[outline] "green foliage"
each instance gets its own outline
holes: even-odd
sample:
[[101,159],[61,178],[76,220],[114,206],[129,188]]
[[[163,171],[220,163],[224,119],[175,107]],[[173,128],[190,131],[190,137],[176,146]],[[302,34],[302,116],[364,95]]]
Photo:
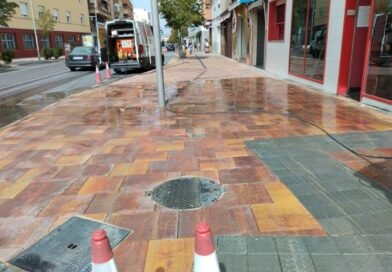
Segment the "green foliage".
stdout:
[[48,37],[51,31],[53,31],[55,27],[56,22],[53,18],[51,14],[50,10],[45,10],[42,16],[42,17],[37,20],[37,27],[42,31],[42,35],[45,37]]
[[202,24],[204,20],[203,11],[202,0],[160,0],[159,4],[160,11],[166,21],[168,26],[172,29],[171,35],[173,40],[179,43],[181,42],[181,38],[187,36],[187,29],[192,26],[198,26]]
[[178,31],[174,31],[172,28],[170,35],[168,39],[168,43],[173,44],[175,44],[179,42],[179,38]]
[[54,55],[53,48],[46,48],[42,49],[41,55],[43,55],[46,60],[51,59]]
[[3,63],[8,64],[12,62],[12,60],[14,57],[15,56],[14,52],[10,50],[8,50],[4,51],[1,55],[1,59],[5,62]]
[[63,55],[63,49],[61,48],[55,47],[57,48],[54,48],[52,49],[53,55],[54,58],[57,59],[61,56]]
[[14,2],[7,2],[7,0],[0,0],[0,26],[9,26],[6,24],[10,21],[11,17],[17,12],[15,10],[18,6],[19,5]]

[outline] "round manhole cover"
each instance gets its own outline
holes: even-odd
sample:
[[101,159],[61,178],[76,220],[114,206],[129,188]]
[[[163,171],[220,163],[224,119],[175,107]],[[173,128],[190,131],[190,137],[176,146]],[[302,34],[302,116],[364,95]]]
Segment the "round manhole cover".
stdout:
[[224,191],[222,187],[218,184],[206,178],[194,177],[182,177],[176,179],[170,180],[156,187],[152,192],[152,197],[154,201],[165,207],[175,209],[185,210],[205,207],[217,201],[222,195]]

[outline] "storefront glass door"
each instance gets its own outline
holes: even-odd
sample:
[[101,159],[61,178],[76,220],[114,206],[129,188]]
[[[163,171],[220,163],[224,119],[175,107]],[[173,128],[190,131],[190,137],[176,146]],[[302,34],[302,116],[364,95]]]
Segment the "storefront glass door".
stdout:
[[289,72],[292,74],[304,77],[315,81],[322,82],[324,78],[325,55],[326,49],[326,44],[328,28],[329,10],[329,0],[293,0],[293,13],[291,39]]
[[382,101],[392,104],[392,0],[375,0],[372,28],[369,52],[369,58],[365,90],[365,94],[387,101]]

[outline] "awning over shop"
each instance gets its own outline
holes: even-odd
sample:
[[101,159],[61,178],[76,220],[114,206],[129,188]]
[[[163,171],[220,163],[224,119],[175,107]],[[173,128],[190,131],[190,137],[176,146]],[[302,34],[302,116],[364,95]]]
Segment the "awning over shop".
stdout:
[[236,1],[231,4],[230,5],[228,8],[229,11],[231,11],[235,9],[237,7],[242,4],[248,4],[253,2],[257,0],[238,0]]
[[264,0],[256,0],[258,1],[254,1],[253,3],[248,6],[248,10],[253,10],[251,9],[257,8],[264,5]]
[[228,12],[226,13],[220,16],[222,17],[218,18],[218,23],[220,24],[225,21],[231,17],[231,12]]

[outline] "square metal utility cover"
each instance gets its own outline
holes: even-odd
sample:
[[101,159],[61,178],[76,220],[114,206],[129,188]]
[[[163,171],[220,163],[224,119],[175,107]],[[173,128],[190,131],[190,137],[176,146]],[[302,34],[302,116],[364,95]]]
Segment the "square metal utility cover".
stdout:
[[112,248],[119,244],[131,231],[113,226],[90,220],[77,217],[73,217],[49,233],[37,242],[14,258],[9,261],[13,265],[31,272],[68,272],[72,271],[85,272],[91,271],[91,236],[94,230],[99,229],[104,229],[110,241]]

